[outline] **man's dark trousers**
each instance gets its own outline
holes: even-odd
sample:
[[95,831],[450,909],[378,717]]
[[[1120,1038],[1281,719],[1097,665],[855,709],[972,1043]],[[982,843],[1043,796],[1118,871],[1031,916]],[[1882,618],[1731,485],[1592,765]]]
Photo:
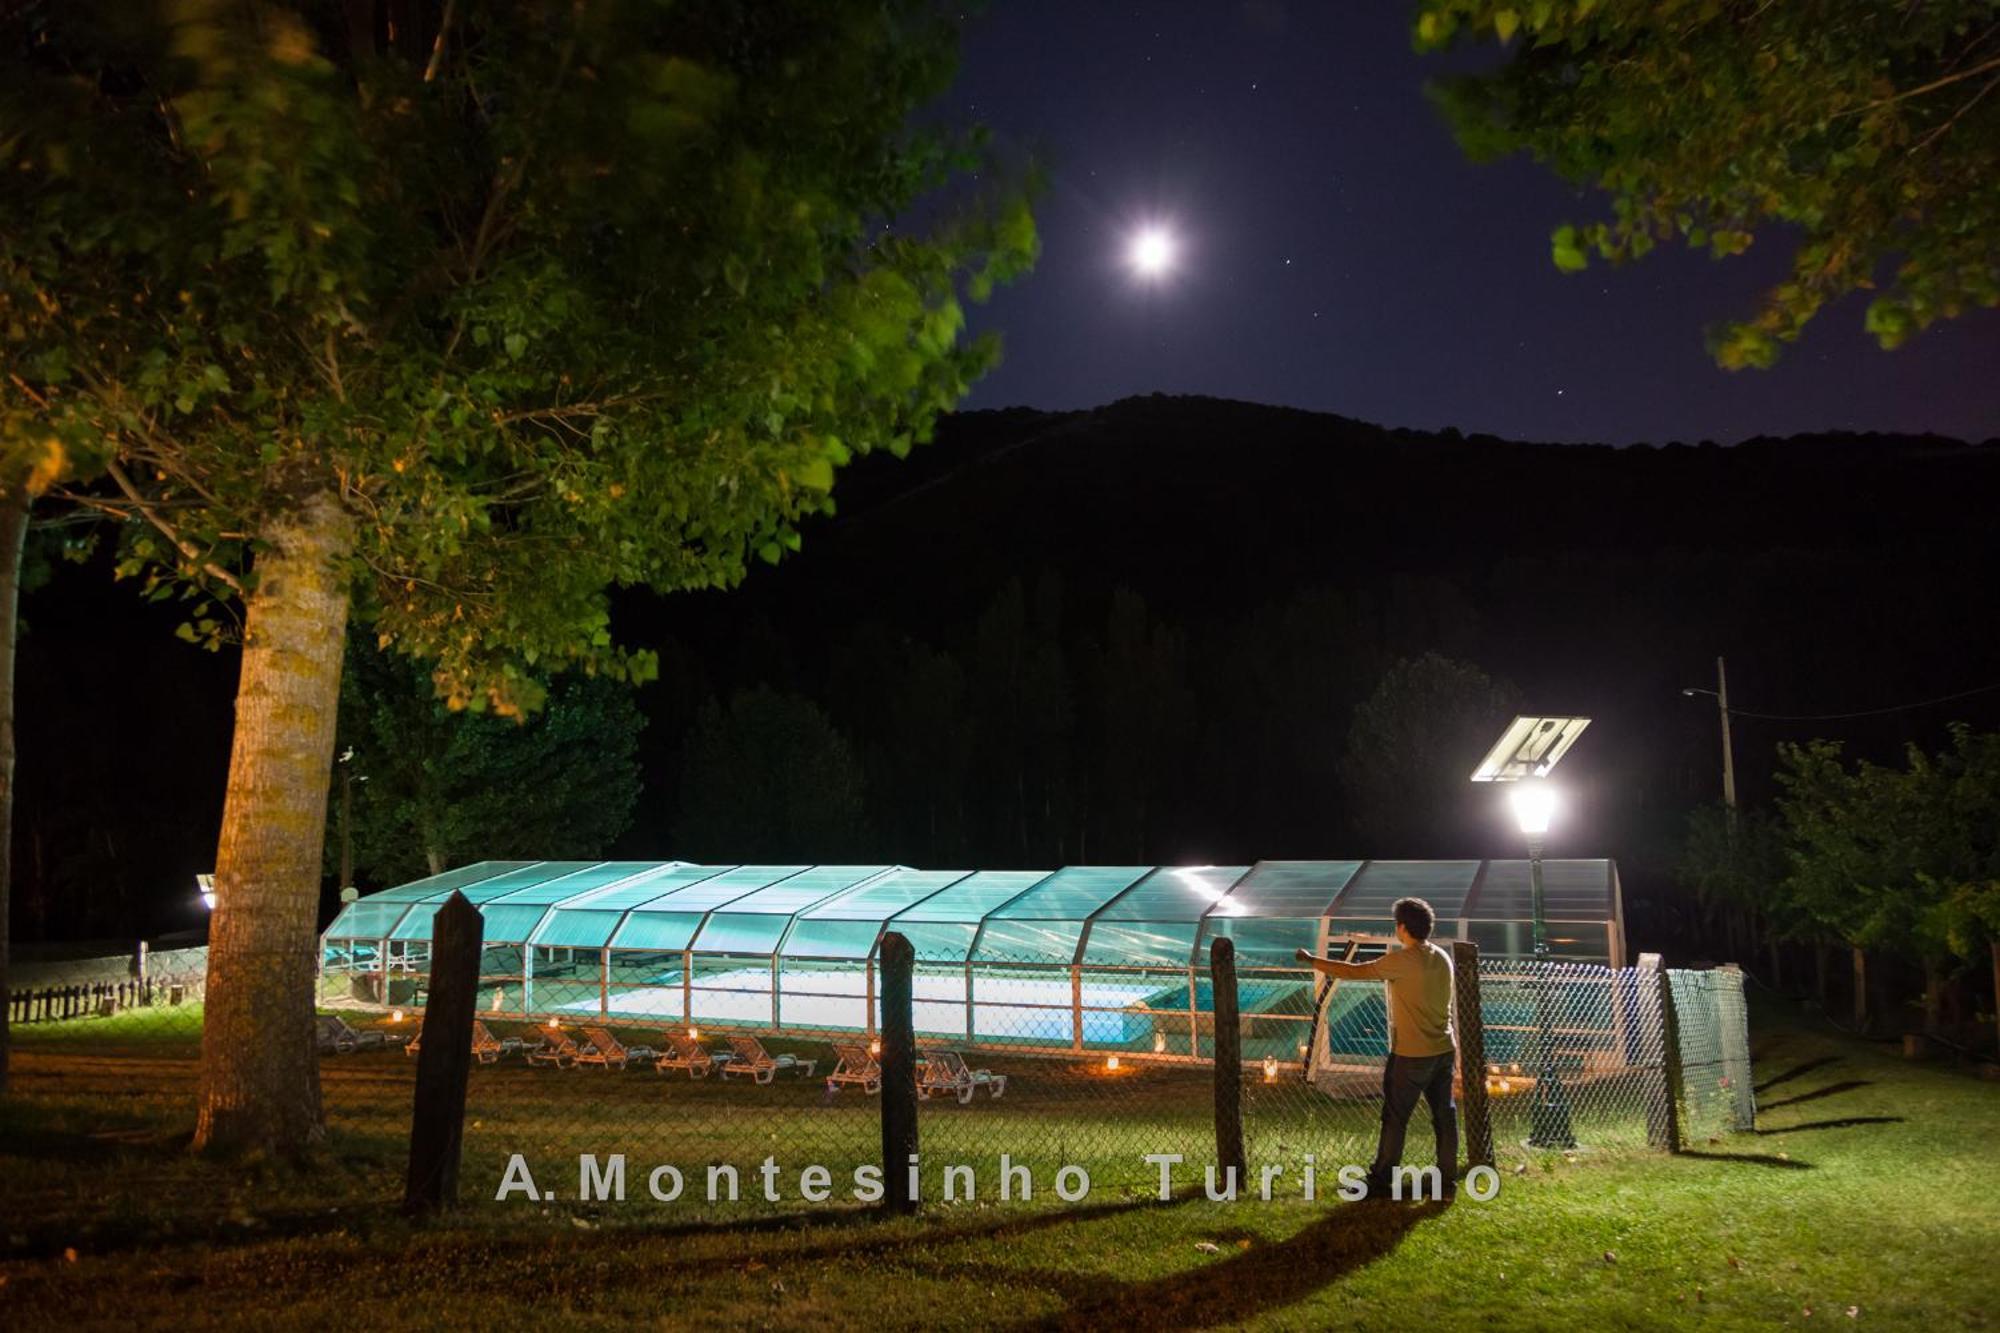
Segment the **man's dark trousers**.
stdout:
[[1453,1188],[1457,1157],[1458,1138],[1453,1091],[1455,1052],[1448,1051],[1437,1055],[1416,1057],[1390,1054],[1383,1071],[1384,1104],[1377,1156],[1368,1176],[1369,1197],[1388,1197],[1391,1177],[1402,1156],[1409,1120],[1420,1098],[1428,1103],[1434,1128],[1439,1175],[1445,1189]]

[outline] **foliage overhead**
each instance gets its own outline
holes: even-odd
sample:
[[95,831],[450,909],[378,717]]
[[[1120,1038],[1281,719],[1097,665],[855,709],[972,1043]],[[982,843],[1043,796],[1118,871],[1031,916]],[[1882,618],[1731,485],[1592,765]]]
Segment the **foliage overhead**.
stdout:
[[1609,195],[1610,217],[1555,229],[1552,257],[1565,272],[1583,269],[1592,254],[1622,262],[1676,240],[1721,257],[1743,253],[1759,235],[1797,237],[1788,277],[1766,293],[1756,312],[1713,329],[1710,350],[1725,367],[1767,366],[1824,306],[1854,291],[1881,288],[1866,310],[1866,328],[1889,349],[1933,323],[2000,300],[2000,99],[2000,14],[1984,0],[1422,0],[1414,34],[1420,50],[1494,39],[1511,50],[1498,69],[1446,79],[1435,91],[1466,149],[1478,159],[1525,151],[1569,181]]
[[65,494],[130,522],[122,571],[194,602],[185,634],[212,643],[228,631],[215,594],[242,591],[270,516],[312,494],[335,494],[354,525],[355,611],[385,647],[435,661],[438,690],[455,705],[530,707],[551,669],[645,677],[652,659],[611,642],[607,587],[720,588],[798,545],[800,520],[829,510],[836,469],[867,450],[908,451],[992,359],[990,343],[963,339],[963,302],[1024,271],[1037,246],[1023,191],[964,186],[986,155],[979,138],[908,125],[949,83],[954,25],[924,0],[778,0],[750,5],[447,5],[435,47],[379,49],[364,7],[176,0],[146,8],[107,2],[13,6],[0,31],[0,134],[9,185],[0,196],[0,323],[14,380],[3,438],[35,442],[41,459],[115,450],[106,485]]
[[339,866],[340,810],[344,784],[351,804],[350,833],[357,876],[378,887],[404,882],[476,859],[587,859],[602,856],[628,828],[642,788],[636,748],[645,721],[628,686],[607,679],[570,675],[556,676],[541,710],[521,720],[451,710],[436,698],[424,672],[406,659],[354,644],[342,680],[340,766],[336,768],[328,863]]

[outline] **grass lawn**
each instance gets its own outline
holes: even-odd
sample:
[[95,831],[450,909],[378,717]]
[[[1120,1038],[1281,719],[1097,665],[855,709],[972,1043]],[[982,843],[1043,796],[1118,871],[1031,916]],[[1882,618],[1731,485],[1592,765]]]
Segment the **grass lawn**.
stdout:
[[[0,1104],[0,1321],[14,1328],[172,1322],[177,1326],[514,1324],[533,1314],[589,1325],[1150,1326],[1654,1326],[1696,1319],[1728,1327],[1848,1320],[1895,1327],[1986,1327],[2000,1319],[2000,1197],[1989,1174],[2000,1156],[2000,1084],[1903,1062],[1887,1049],[1781,1026],[1758,1032],[1759,1132],[1703,1143],[1677,1158],[1624,1150],[1529,1156],[1508,1144],[1498,1200],[1439,1205],[1254,1202],[1150,1201],[1151,1167],[1100,1183],[1083,1206],[933,1204],[919,1220],[883,1221],[832,1205],[707,1211],[703,1206],[478,1205],[450,1224],[417,1227],[396,1219],[409,1062],[385,1053],[330,1062],[325,1086],[337,1137],[315,1170],[193,1162],[183,1151],[193,1069],[183,1046],[100,1036],[85,1048],[24,1031],[15,1096]],[[765,1122],[744,1119],[720,1089],[643,1076],[501,1069],[475,1074],[466,1192],[490,1192],[497,1146],[524,1138],[523,1153],[628,1150],[638,1162],[756,1161]],[[1025,1087],[997,1104],[925,1109],[925,1149],[1004,1148],[1006,1136],[1054,1112]],[[1182,1087],[1112,1103],[1151,1133],[1202,1133]],[[635,1143],[617,1127],[657,1124],[659,1105],[685,1106],[699,1136]],[[653,1118],[578,1126],[577,1087],[606,1107],[654,1111]],[[828,1149],[865,1134],[873,1115],[861,1105],[825,1121]],[[1134,1130],[1098,1119],[1107,1153]],[[802,1084],[776,1094],[803,1108],[819,1094]]]

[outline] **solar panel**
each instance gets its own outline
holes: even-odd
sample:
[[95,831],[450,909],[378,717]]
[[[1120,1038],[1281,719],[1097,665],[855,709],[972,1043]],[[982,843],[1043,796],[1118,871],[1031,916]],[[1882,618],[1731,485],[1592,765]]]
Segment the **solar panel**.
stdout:
[[1546,776],[1591,721],[1584,717],[1536,717],[1518,716],[1470,776],[1473,782],[1511,781]]

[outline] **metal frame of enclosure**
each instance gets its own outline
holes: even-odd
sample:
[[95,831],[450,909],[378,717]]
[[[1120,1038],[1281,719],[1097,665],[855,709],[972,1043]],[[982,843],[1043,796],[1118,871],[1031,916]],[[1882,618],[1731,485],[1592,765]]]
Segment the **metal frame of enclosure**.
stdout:
[[[1226,936],[1236,944],[1247,1057],[1297,1060],[1312,1013],[1312,989],[1292,955],[1349,934],[1390,935],[1389,907],[1399,896],[1423,896],[1438,912],[1437,940],[1471,939],[1487,958],[1532,955],[1530,867],[1526,861],[1373,861],[1264,861],[1251,866],[1076,866],[1054,871],[931,871],[900,866],[698,865],[681,862],[481,862],[347,903],[321,939],[322,999],[376,1005],[422,1004],[434,911],[453,891],[464,894],[484,916],[481,1011],[509,1016],[819,1034],[875,1031],[877,949],[888,930],[910,938],[918,958],[916,1021],[921,1034],[962,1044],[1040,1053],[1123,1052],[1163,1060],[1203,1058],[1212,1029],[1206,975],[1209,941]],[[1615,863],[1602,859],[1544,861],[1546,915],[1555,958],[1620,967],[1626,962],[1621,892]]]

